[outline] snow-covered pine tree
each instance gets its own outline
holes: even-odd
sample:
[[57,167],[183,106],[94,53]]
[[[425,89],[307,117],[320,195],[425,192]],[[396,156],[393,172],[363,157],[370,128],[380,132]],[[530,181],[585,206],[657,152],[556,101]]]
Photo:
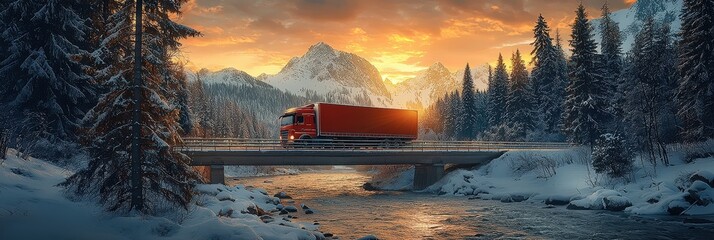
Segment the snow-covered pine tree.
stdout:
[[675,95],[677,87],[678,74],[677,69],[677,51],[675,41],[669,25],[663,23],[655,34],[655,46],[656,52],[659,52],[658,57],[658,65],[660,65],[660,77],[661,86],[658,99],[661,113],[658,117],[659,127],[659,133],[662,141],[667,144],[679,141],[678,133],[680,124],[676,116],[677,108],[675,101]]
[[212,137],[211,133],[212,133],[215,126],[215,119],[212,118],[212,101],[207,91],[205,91],[203,79],[209,70],[203,68],[202,70],[195,72],[195,81],[189,82],[190,102],[190,108],[193,115],[192,118],[195,125],[192,136],[207,137]]
[[459,115],[461,112],[461,98],[458,89],[448,94],[446,99],[446,112],[444,116],[444,134],[447,139],[455,139],[458,137],[459,131],[461,127]]
[[488,113],[489,121],[488,125],[491,127],[495,127],[504,123],[506,107],[506,101],[508,93],[508,75],[502,55],[500,53],[499,55],[497,63],[493,76],[488,84]]
[[535,121],[534,97],[532,87],[529,78],[528,72],[519,50],[518,50],[513,54],[512,61],[512,69],[510,77],[510,82],[506,105],[506,123],[517,132],[514,133],[516,138],[511,140],[526,140],[526,134],[534,129]]
[[[531,53],[533,57],[530,63],[533,67],[531,78],[535,109],[535,126],[539,132],[541,131],[549,135],[554,135],[560,132],[560,121],[562,113],[563,91],[563,85],[558,75],[559,59],[559,55],[558,51],[553,44],[550,34],[550,30],[544,18],[540,15],[534,28],[534,42],[530,44],[535,48]],[[546,136],[535,136],[540,139],[546,138]]]
[[475,115],[476,113],[475,120],[474,130],[475,136],[474,134],[474,139],[484,132],[488,127],[488,97],[486,92],[478,89],[474,95],[475,109]]
[[624,113],[627,133],[631,133],[631,141],[638,147],[648,153],[650,161],[655,165],[658,158],[665,164],[669,164],[665,146],[666,141],[663,137],[664,122],[674,125],[672,111],[669,107],[672,97],[672,82],[674,78],[674,66],[669,58],[673,57],[674,53],[671,44],[668,27],[660,29],[656,26],[653,18],[649,18],[645,23],[642,29],[636,36],[634,45],[629,56],[630,64],[627,69],[627,77],[621,88],[625,96]]
[[474,128],[476,124],[477,117],[476,116],[475,97],[473,81],[469,64],[466,64],[462,85],[461,98],[461,113],[458,115],[461,128],[459,134],[459,138],[466,140],[471,140],[475,138],[475,132]]
[[607,3],[605,3],[602,8],[601,20],[599,28],[601,33],[601,51],[603,62],[603,84],[606,84],[608,93],[613,93],[613,97],[607,98],[610,99],[609,105],[613,108],[610,111],[616,119],[612,122],[614,126],[609,127],[612,129],[618,128],[621,122],[622,116],[622,111],[617,103],[620,102],[618,98],[623,95],[617,92],[621,74],[622,72],[622,49],[621,51],[622,39],[618,25],[611,17],[611,13]]
[[178,108],[179,112],[179,118],[178,122],[182,130],[182,135],[189,135],[193,130],[194,122],[192,116],[190,105],[190,94],[188,88],[188,83],[183,68],[178,68],[178,71],[170,72],[173,76],[177,83],[176,94],[174,105]]
[[682,23],[680,35],[681,39],[679,43],[679,63],[678,67],[679,75],[677,94],[677,103],[679,110],[677,115],[681,122],[681,136],[683,140],[691,142],[714,138],[714,80],[714,30],[714,1],[708,0],[684,0],[681,16]]
[[485,129],[484,130],[489,128],[490,126],[490,103],[489,90],[491,86],[494,81],[493,77],[494,77],[493,73],[493,69],[491,65],[489,64],[486,66],[488,67],[487,88],[484,92],[485,96],[485,101],[486,101],[484,105],[485,108],[483,109],[485,117],[486,117],[484,122],[483,125]]
[[[83,16],[78,13],[85,3],[75,0],[62,1],[58,0],[39,1],[23,0],[5,1],[6,6],[0,13],[0,21],[4,23],[1,36],[6,47],[1,50],[5,52],[0,62],[0,79],[4,81],[0,104],[9,107],[12,123],[28,122],[32,115],[42,114],[43,118],[39,119],[45,129],[39,139],[24,139],[20,141],[39,141],[45,144],[37,144],[33,152],[38,156],[66,157],[76,147],[70,147],[76,140],[76,131],[85,112],[93,105],[95,97],[94,85],[86,72],[88,67],[81,62],[87,55],[87,16]],[[30,121],[29,124],[41,125],[39,122]],[[14,125],[13,129],[25,129]],[[20,132],[15,134],[24,135],[29,134]]]
[[611,134],[607,133],[600,136],[597,140],[592,152],[592,163],[594,170],[598,173],[604,173],[615,178],[624,177],[633,170],[633,154],[632,150],[628,148],[623,138],[617,134]]
[[569,73],[567,59],[561,43],[560,32],[556,30],[555,56],[556,60],[555,77],[551,87],[548,87],[550,90],[551,99],[554,106],[548,108],[546,112],[544,120],[546,124],[546,132],[550,133],[554,133],[552,140],[560,141],[564,140],[563,131],[563,118],[565,105],[566,91],[566,86],[568,85],[569,79],[568,75]]
[[146,18],[142,22],[146,28],[142,51],[146,58],[142,65],[142,79],[144,83],[141,92],[145,100],[141,104],[142,132],[141,144],[142,150],[140,187],[143,193],[141,208],[131,209],[130,203],[131,193],[130,177],[131,121],[132,110],[134,106],[131,81],[133,74],[133,52],[130,47],[132,25],[135,8],[135,1],[118,1],[118,6],[112,14],[111,34],[107,36],[106,49],[119,49],[117,59],[125,60],[108,65],[107,72],[113,74],[106,83],[111,89],[84,118],[87,128],[85,133],[87,145],[92,158],[87,167],[68,178],[64,185],[68,186],[71,192],[81,195],[97,196],[99,201],[110,211],[125,211],[136,210],[146,213],[156,213],[164,209],[176,206],[186,207],[192,198],[192,186],[200,178],[188,165],[188,157],[174,150],[173,146],[181,142],[178,120],[178,111],[162,93],[172,92],[164,84],[164,79],[160,68],[167,65],[166,59],[161,57],[162,51],[178,51],[178,40],[194,35],[195,31],[174,22],[169,18],[167,13],[179,14],[180,6],[187,1],[167,1],[145,0],[144,5]]
[[594,40],[592,30],[584,6],[580,4],[576,12],[577,15],[573,25],[570,43],[572,52],[570,69],[569,70],[570,81],[566,89],[566,98],[564,114],[564,130],[571,142],[593,145],[596,139],[600,134],[602,128],[606,125],[609,115],[607,108],[606,86],[603,82],[600,68],[599,57],[596,51],[596,44]]

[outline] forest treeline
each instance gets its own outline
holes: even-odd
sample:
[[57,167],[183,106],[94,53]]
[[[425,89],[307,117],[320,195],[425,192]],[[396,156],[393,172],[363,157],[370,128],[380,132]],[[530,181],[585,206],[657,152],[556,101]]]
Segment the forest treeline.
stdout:
[[[440,139],[465,140],[533,141],[564,141],[597,147],[597,143],[613,142],[615,138],[623,152],[642,151],[652,163],[669,164],[666,144],[678,142],[698,142],[714,138],[714,49],[714,21],[712,17],[714,6],[712,1],[685,0],[681,16],[682,24],[680,33],[672,32],[668,22],[657,21],[650,15],[644,18],[644,25],[636,35],[630,51],[623,53],[621,32],[606,4],[602,9],[600,25],[592,26],[582,5],[577,9],[569,43],[571,55],[566,57],[558,32],[551,38],[551,30],[543,16],[539,16],[533,29],[534,37],[531,65],[533,70],[529,73],[519,51],[512,54],[510,61],[511,71],[507,71],[503,58],[500,54],[494,69],[489,68],[489,82],[487,91],[474,91],[470,75],[464,76],[462,89],[447,94],[427,108],[421,122],[422,129]],[[597,27],[601,35],[599,50],[592,31]]]

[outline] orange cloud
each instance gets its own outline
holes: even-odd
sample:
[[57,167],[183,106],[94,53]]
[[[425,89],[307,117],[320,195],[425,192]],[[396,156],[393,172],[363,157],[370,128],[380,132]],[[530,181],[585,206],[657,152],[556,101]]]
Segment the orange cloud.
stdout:
[[[395,0],[389,1],[367,0],[343,0],[325,1],[303,0],[269,0],[263,1],[241,0],[224,1],[216,0],[189,0],[181,9],[185,12],[176,18],[179,22],[195,28],[203,33],[203,37],[183,40],[183,54],[193,67],[223,68],[232,67],[245,71],[252,75],[277,73],[291,57],[303,55],[308,47],[320,41],[326,42],[335,48],[355,53],[373,63],[384,77],[396,82],[406,80],[436,62],[441,62],[452,71],[463,68],[466,62],[476,65],[493,62],[500,52],[509,60],[512,52],[519,48],[528,61],[531,49],[532,29],[538,14],[543,14],[553,30],[551,34],[555,36],[555,29],[560,29],[565,45],[578,1],[568,0],[551,0],[547,1],[515,0],[500,1],[496,0],[470,1],[444,0]],[[599,17],[599,9],[606,0],[584,1],[591,17]],[[634,0],[610,1],[610,8],[614,11],[630,6]]]

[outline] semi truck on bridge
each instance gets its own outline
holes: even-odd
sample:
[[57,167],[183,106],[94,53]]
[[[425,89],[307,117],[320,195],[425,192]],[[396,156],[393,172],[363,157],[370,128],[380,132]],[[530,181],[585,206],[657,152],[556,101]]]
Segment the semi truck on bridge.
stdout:
[[416,110],[370,107],[325,103],[315,103],[304,106],[287,109],[279,119],[280,123],[280,139],[282,144],[289,145],[298,142],[312,141],[349,140],[374,140],[395,143],[403,143],[417,139],[418,135],[418,115]]

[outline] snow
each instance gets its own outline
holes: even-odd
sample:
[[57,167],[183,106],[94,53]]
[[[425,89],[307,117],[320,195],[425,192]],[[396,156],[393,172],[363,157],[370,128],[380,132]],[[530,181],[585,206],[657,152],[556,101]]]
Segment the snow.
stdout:
[[[634,43],[635,37],[644,24],[644,20],[637,19],[636,14],[637,10],[637,6],[636,4],[629,8],[616,11],[611,14],[611,18],[617,23],[622,34],[622,47],[623,53],[629,51],[632,47]],[[681,26],[681,20],[679,17],[682,7],[683,1],[680,0],[663,1],[664,9],[656,13],[654,17],[656,21],[670,20],[669,24],[672,33],[678,33]],[[595,40],[600,47],[600,41],[601,41],[599,25],[600,23],[600,19],[594,19],[591,23],[594,28]],[[671,19],[666,19],[673,16],[677,16]],[[601,15],[598,11],[597,16]],[[593,15],[596,13],[590,13]]]
[[299,174],[301,171],[298,169],[292,168],[272,167],[250,166],[225,166],[225,177],[249,177],[260,176],[283,175],[292,175]]
[[[576,148],[566,150],[530,151],[511,151],[477,169],[469,170],[460,169],[452,171],[439,181],[423,191],[441,194],[464,196],[471,196],[483,199],[499,200],[504,202],[521,201],[562,205],[569,203],[572,209],[604,209],[619,210],[635,214],[671,214],[671,207],[681,206],[684,211],[683,215],[693,215],[714,214],[714,181],[714,174],[704,169],[714,169],[714,157],[700,158],[685,164],[682,152],[670,150],[671,167],[659,165],[655,168],[637,158],[631,181],[609,178],[604,175],[594,173],[590,166],[588,148]],[[399,183],[411,183],[414,177],[413,170],[408,170],[393,178],[372,184],[376,187],[387,190],[398,188]],[[555,162],[554,170],[555,174],[551,175],[543,169],[545,164],[539,164],[538,159],[548,159]],[[699,204],[691,204],[684,197],[694,198]],[[704,181],[708,178],[710,183]]]
[[324,43],[320,42],[310,47],[308,51],[301,57],[296,57],[290,60],[279,73],[270,76],[264,75],[265,82],[277,88],[287,92],[292,92],[302,96],[312,96],[316,95],[325,97],[332,102],[358,104],[364,104],[367,99],[375,106],[391,106],[391,97],[384,85],[383,80],[377,69],[366,60],[354,54],[336,50]]
[[33,157],[26,160],[16,157],[17,151],[10,149],[5,160],[0,160],[0,239],[154,239],[158,238],[175,239],[323,239],[324,237],[312,223],[292,222],[277,215],[263,218],[273,220],[266,224],[259,216],[249,213],[259,208],[268,211],[275,209],[280,200],[267,194],[265,190],[243,186],[229,187],[222,185],[199,185],[196,190],[200,193],[187,212],[167,213],[164,217],[141,216],[120,216],[105,212],[100,206],[87,199],[77,199],[73,201],[65,197],[63,188],[56,186],[73,172]]
[[[441,64],[437,62],[421,72],[415,77],[396,84],[385,83],[388,90],[392,96],[393,102],[393,107],[407,108],[420,110],[426,108],[438,99],[451,92],[462,88],[464,68],[452,73]],[[471,69],[475,89],[482,90],[487,89],[488,65],[479,65]]]
[[618,192],[613,190],[607,189],[599,189],[585,198],[571,201],[570,204],[583,209],[600,210],[607,209],[610,202],[611,203],[617,206],[627,206],[631,205],[630,200],[624,197]]
[[394,191],[398,191],[411,190],[413,189],[413,181],[415,170],[413,166],[405,171],[398,173],[398,175],[392,178],[388,178],[383,180],[369,182],[372,186],[378,189]]

